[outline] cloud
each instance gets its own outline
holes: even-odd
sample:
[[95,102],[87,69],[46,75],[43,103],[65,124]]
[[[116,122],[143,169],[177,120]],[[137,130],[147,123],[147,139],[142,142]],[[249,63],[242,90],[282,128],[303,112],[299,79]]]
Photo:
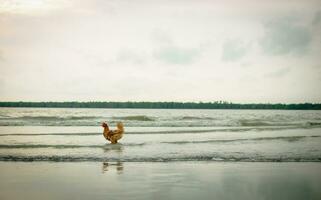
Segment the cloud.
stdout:
[[142,56],[141,56],[133,51],[129,50],[121,50],[117,55],[117,57],[115,61],[115,62],[119,63],[118,62],[122,63],[123,62],[128,62],[134,64],[143,64],[145,62]]
[[73,4],[69,1],[61,0],[35,0],[31,1],[19,0],[5,0],[0,3],[0,13],[4,13],[25,14],[29,14],[27,15],[34,14],[41,14],[52,11],[70,7]]
[[313,25],[318,25],[321,21],[321,11],[320,11],[316,12],[316,13],[312,22]]
[[0,49],[0,61],[3,61],[4,59],[2,51]]
[[182,45],[181,38],[174,38],[172,37],[176,35],[171,35],[167,32],[161,29],[154,29],[151,34],[151,38],[157,48],[152,52],[153,58],[159,61],[163,62],[167,64],[177,64],[181,65],[186,64],[190,64],[196,61],[196,59],[204,48],[203,49],[201,44],[199,47],[195,47],[195,44],[191,43],[191,41],[185,40],[183,40],[183,47]]
[[265,24],[264,26],[265,30],[265,34],[263,38],[259,42],[265,54],[270,55],[285,55],[290,54],[301,55],[306,53],[308,49],[308,45],[310,44],[312,36],[307,27],[297,24],[295,18],[280,18],[282,19],[275,20]]
[[279,69],[270,73],[265,74],[265,77],[270,78],[281,78],[288,74],[291,70],[291,68],[290,67],[286,67],[286,68]]
[[249,45],[247,45],[243,43],[239,40],[228,40],[223,44],[223,48],[222,59],[224,61],[237,61],[239,60],[246,55],[247,51],[248,51]]
[[[28,1],[16,0],[22,3],[17,14],[13,8],[0,14],[0,100],[91,100],[176,100],[190,101],[224,99],[237,102],[295,101],[321,99],[320,93],[313,92],[320,83],[320,71],[318,67],[305,69],[309,66],[321,66],[318,57],[320,53],[320,14],[317,14],[319,4],[297,0],[291,5],[274,0],[264,4],[247,1],[248,7],[244,2],[229,4],[210,1],[153,1],[141,0],[138,4],[131,1],[71,0],[61,4],[57,3],[64,0],[47,0],[38,7],[29,7]],[[294,13],[299,7],[300,19],[296,21],[283,18],[284,13]],[[262,24],[262,20],[271,19],[271,15],[280,20]],[[309,54],[305,56],[290,56],[307,50]],[[276,95],[275,88],[280,86],[284,89]],[[299,85],[293,91],[293,82]],[[290,67],[291,71],[286,73],[286,67]],[[317,25],[313,26],[313,19]]]
[[200,50],[196,48],[182,48],[176,47],[170,46],[172,47],[164,47],[153,53],[155,58],[168,64],[190,64],[194,62],[195,62],[196,56],[197,58],[200,54]]
[[159,44],[172,45],[174,43],[173,40],[168,33],[165,33],[167,32],[161,29],[154,29],[151,34],[151,38],[155,43]]

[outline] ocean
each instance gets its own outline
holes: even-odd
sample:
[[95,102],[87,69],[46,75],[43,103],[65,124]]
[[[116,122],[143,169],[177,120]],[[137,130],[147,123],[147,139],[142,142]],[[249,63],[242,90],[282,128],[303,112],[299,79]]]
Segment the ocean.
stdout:
[[[104,162],[156,162],[189,161],[234,162],[321,162],[321,111],[273,110],[199,110],[159,109],[113,109],[51,108],[0,108],[0,161],[42,161],[65,162],[83,161]],[[101,124],[105,120],[113,129],[118,121],[124,122],[125,132],[124,136],[117,145],[112,145],[103,138]]]
[[[6,200],[19,199],[116,199],[140,199],[144,200],[155,199],[190,200],[197,199],[252,200],[265,199],[282,200],[321,199],[321,111],[267,110],[189,110],[119,109],[11,108],[0,108],[0,199]],[[104,121],[108,122],[112,129],[118,121],[124,122],[125,134],[118,144],[112,145],[103,138],[101,123]]]

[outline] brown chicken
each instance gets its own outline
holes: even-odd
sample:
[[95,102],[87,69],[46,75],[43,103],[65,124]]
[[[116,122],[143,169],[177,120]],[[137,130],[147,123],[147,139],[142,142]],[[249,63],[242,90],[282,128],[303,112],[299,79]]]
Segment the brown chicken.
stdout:
[[115,130],[110,130],[108,125],[105,121],[104,123],[103,121],[102,126],[104,128],[103,135],[104,136],[106,140],[110,141],[112,144],[116,144],[118,140],[120,140],[122,137],[124,133],[124,128],[122,123],[121,122],[117,123],[117,129]]

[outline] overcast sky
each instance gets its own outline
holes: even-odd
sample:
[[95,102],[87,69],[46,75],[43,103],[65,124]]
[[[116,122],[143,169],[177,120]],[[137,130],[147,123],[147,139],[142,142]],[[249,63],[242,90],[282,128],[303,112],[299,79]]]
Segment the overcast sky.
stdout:
[[319,0],[272,0],[268,1],[232,0],[223,1],[197,0],[22,0],[0,0],[0,101],[148,101],[212,101],[221,100],[244,103],[260,102],[265,103],[274,103],[321,102],[321,4]]

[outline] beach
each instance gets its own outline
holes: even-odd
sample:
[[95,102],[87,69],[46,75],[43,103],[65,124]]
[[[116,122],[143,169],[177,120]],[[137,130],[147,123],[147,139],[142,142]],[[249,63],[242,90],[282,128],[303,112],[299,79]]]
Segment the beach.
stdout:
[[[0,199],[148,199],[294,199],[321,199],[321,126],[320,111],[242,110],[179,110],[141,109],[102,109],[14,108],[2,108],[0,112]],[[101,121],[107,121],[113,130],[119,120],[125,124],[125,134],[118,144],[111,144],[103,138]]]
[[284,163],[214,162],[176,162],[164,163],[156,162],[152,163],[120,162],[111,163],[89,162],[70,162],[66,163],[48,162],[0,162],[0,199],[4,200],[9,199],[117,199],[195,199],[238,199],[243,200],[254,199],[258,200],[263,199],[287,199],[296,200],[321,199],[321,163]]

